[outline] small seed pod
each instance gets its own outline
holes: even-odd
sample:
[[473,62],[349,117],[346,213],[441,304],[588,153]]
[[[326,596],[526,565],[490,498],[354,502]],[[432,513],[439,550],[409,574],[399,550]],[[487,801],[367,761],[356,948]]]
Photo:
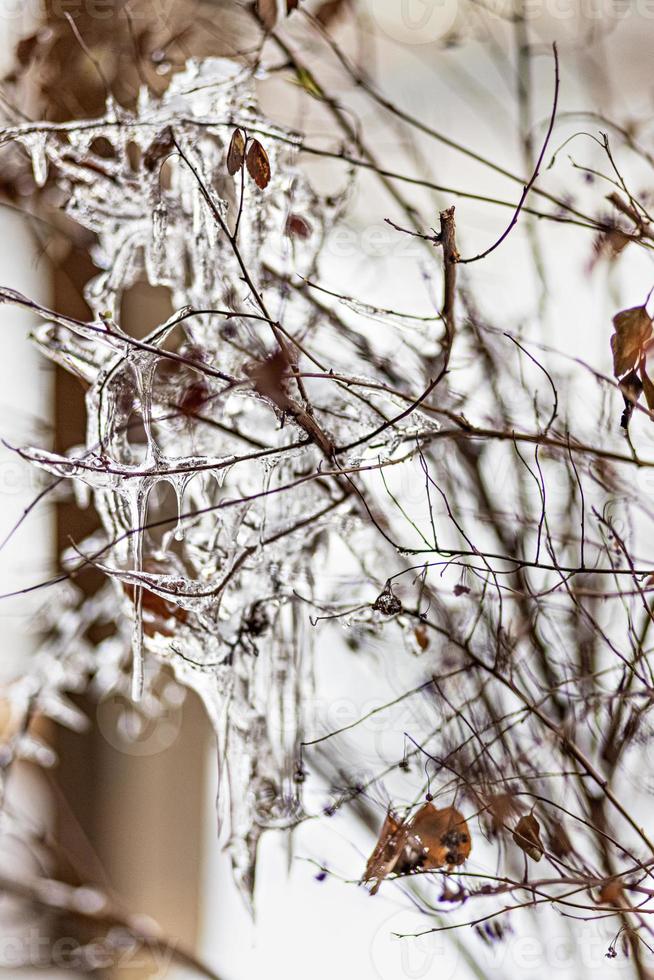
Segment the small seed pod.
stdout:
[[402,612],[403,608],[402,604],[399,598],[387,587],[377,598],[373,605],[373,609],[380,612],[384,615],[389,616],[397,615]]

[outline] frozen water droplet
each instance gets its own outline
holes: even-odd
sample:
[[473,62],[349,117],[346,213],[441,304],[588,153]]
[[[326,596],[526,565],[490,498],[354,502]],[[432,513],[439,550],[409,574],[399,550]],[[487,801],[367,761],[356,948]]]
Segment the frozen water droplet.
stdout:
[[[150,486],[149,481],[137,481],[136,487],[128,492],[128,497],[131,526],[130,536],[132,555],[132,567],[135,572],[141,572],[143,565],[143,540]],[[134,602],[134,612],[132,642],[132,655],[133,661],[131,694],[134,701],[138,702],[142,698],[144,677],[143,668],[143,587],[135,583],[133,590]]]

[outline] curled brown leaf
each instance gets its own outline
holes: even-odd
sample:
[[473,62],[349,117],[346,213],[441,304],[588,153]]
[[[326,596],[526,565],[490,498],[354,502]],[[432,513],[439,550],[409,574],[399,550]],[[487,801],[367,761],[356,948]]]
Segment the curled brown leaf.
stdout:
[[513,839],[516,845],[528,855],[532,860],[536,862],[540,861],[544,853],[544,849],[540,834],[540,825],[537,819],[531,814],[527,814],[519,820],[513,832]]
[[227,155],[227,169],[229,174],[233,176],[242,168],[245,157],[246,140],[241,128],[236,128],[233,133],[230,142]]
[[471,850],[471,837],[465,818],[455,807],[436,808],[432,803],[427,803],[418,812],[411,823],[411,833],[415,840],[421,844],[425,851],[419,863],[422,867],[435,869],[440,867],[460,865],[469,857]]
[[268,30],[272,30],[276,26],[278,15],[278,9],[277,0],[256,0],[256,11],[264,27]]
[[23,68],[27,68],[33,60],[42,37],[38,32],[20,40],[16,47],[15,52],[18,63]]
[[645,364],[643,359],[640,366],[640,374],[642,385],[642,389],[645,396],[648,407],[650,411],[654,410],[654,384],[647,373]]
[[374,881],[372,893],[377,891],[382,880],[392,873],[405,874],[420,868],[431,869],[461,865],[470,855],[472,844],[469,828],[463,815],[454,807],[437,808],[429,801],[409,821],[401,821],[388,812],[375,848],[367,863],[362,881]]
[[642,348],[652,336],[652,321],[645,306],[639,306],[621,311],[614,316],[613,323],[615,331],[611,338],[611,345],[615,376],[619,378],[635,367],[642,355]]
[[154,172],[158,165],[174,150],[175,144],[174,134],[171,127],[167,126],[162,132],[158,134],[144,153],[143,158],[143,167],[150,173]]
[[290,213],[286,222],[285,232],[288,237],[296,237],[306,241],[311,237],[312,231],[311,226],[307,220],[301,216],[295,213]]
[[556,857],[564,858],[571,854],[574,850],[565,826],[559,820],[552,823],[549,832],[549,848]]
[[430,642],[427,630],[424,625],[419,625],[414,630],[414,636],[417,644],[420,650],[424,651],[428,649]]
[[625,406],[621,421],[622,428],[627,429],[636,403],[637,403],[643,390],[643,383],[634,369],[621,379],[619,386],[623,396]]
[[603,905],[619,907],[624,904],[624,894],[622,884],[619,880],[613,880],[604,884],[600,890],[598,896],[598,901]]
[[388,812],[381,830],[379,838],[367,863],[362,880],[375,882],[371,890],[371,894],[375,894],[378,890],[382,880],[393,872],[400,859],[408,833],[408,825],[396,819],[391,812]]
[[247,153],[246,162],[248,173],[260,189],[265,189],[269,184],[271,177],[271,169],[269,159],[266,151],[263,146],[258,140],[254,139],[251,143]]

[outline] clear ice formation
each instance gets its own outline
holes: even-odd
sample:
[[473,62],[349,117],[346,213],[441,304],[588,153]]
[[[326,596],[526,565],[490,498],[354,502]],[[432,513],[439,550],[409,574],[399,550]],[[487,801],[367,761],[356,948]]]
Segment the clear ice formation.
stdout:
[[[90,682],[99,694],[131,684],[132,696],[157,713],[151,680],[162,664],[172,669],[179,683],[199,693],[217,735],[220,774],[219,827],[231,854],[235,877],[246,897],[253,893],[257,841],[265,828],[292,826],[302,811],[298,744],[302,737],[302,707],[312,688],[310,609],[297,596],[310,596],[330,538],[368,519],[349,472],[365,459],[387,458],[419,426],[434,426],[416,412],[377,437],[369,456],[363,444],[330,458],[330,446],[349,446],[407,407],[406,402],[374,389],[375,369],[357,332],[335,339],[334,327],[300,287],[314,272],[327,233],[339,217],[348,193],[325,200],[314,192],[298,167],[299,137],[270,123],[257,112],[253,77],[236,63],[216,59],[189,63],[160,99],[143,90],[134,114],[110,103],[103,118],[66,124],[27,124],[0,132],[0,142],[19,141],[31,156],[35,180],[42,185],[51,174],[69,217],[96,236],[92,254],[99,271],[85,291],[94,318],[84,323],[42,308],[6,288],[0,299],[34,308],[41,321],[33,336],[42,351],[85,383],[88,421],[86,445],[64,456],[30,447],[20,453],[55,477],[74,480],[82,500],[92,497],[104,532],[81,544],[79,556],[106,572],[108,583],[92,598],[83,598],[73,583],[66,584],[50,623],[50,636],[31,669],[11,687],[16,711],[38,710],[74,727],[84,723],[65,695]],[[142,281],[169,289],[175,314],[145,337],[134,338],[120,326],[124,291]],[[267,149],[272,175],[269,185],[261,190],[243,169],[231,177],[226,168],[226,150],[236,125]],[[17,734],[14,752],[47,761],[48,748]],[[95,646],[87,634],[94,623],[114,623],[114,632]]]

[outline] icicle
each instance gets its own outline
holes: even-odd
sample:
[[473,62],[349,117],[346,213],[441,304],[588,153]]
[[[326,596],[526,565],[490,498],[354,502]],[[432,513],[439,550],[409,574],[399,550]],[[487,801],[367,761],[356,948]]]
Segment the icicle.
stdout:
[[[265,460],[263,467],[262,493],[267,494],[269,491],[273,473],[276,468],[276,460]],[[267,519],[267,512],[264,511],[259,529],[258,542],[260,551],[263,547],[264,541],[266,535]]]
[[141,408],[142,421],[146,436],[148,448],[146,466],[153,467],[159,462],[160,456],[159,449],[152,432],[152,384],[157,365],[157,358],[152,355],[139,355],[138,360],[133,360],[133,365]]
[[164,200],[159,200],[152,213],[152,239],[146,254],[148,261],[148,274],[151,281],[155,284],[166,282],[166,241],[168,222],[168,213]]
[[185,532],[183,515],[184,509],[184,498],[185,490],[193,477],[193,473],[191,475],[170,479],[177,499],[178,519],[174,534],[175,541],[183,541]]
[[[128,497],[131,525],[131,533],[130,537],[132,556],[132,567],[135,572],[141,572],[143,564],[143,541],[150,485],[148,481],[140,481],[135,491]],[[133,658],[131,691],[133,700],[137,702],[141,700],[144,680],[143,667],[143,587],[135,583],[133,592],[134,604],[134,612],[132,642],[132,658]]]
[[29,142],[28,147],[31,155],[34,180],[38,187],[42,187],[46,184],[48,176],[48,160],[46,150],[46,133],[33,133]]

